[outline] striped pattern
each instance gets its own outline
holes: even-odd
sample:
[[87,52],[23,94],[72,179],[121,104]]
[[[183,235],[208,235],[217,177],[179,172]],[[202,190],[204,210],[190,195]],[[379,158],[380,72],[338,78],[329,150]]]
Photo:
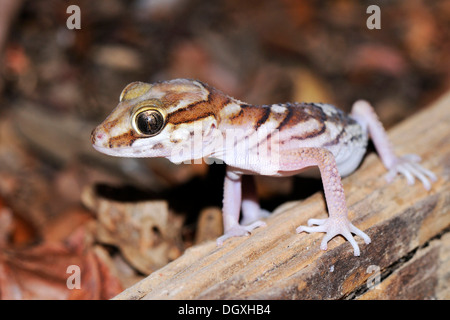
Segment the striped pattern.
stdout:
[[[248,133],[246,138],[254,133],[263,132],[267,134],[258,136],[257,145],[248,147],[253,148],[262,143],[268,143],[273,137],[274,132],[277,131],[281,148],[289,149],[303,147],[323,147],[332,151],[336,147],[344,147],[349,144],[365,146],[367,142],[367,135],[359,125],[350,117],[338,109],[328,104],[306,103],[293,103],[266,105],[258,106],[247,104],[226,95],[213,87],[195,80],[177,79],[171,81],[149,84],[138,82],[128,85],[121,94],[121,102],[109,117],[100,126],[102,131],[110,137],[106,147],[113,148],[130,147],[137,139],[149,139],[149,148],[155,150],[167,150],[182,141],[178,139],[159,140],[155,138],[142,137],[133,130],[130,122],[133,112],[136,112],[138,106],[149,104],[156,106],[165,114],[166,127],[163,131],[168,135],[176,136],[179,129],[187,129],[192,137],[194,125],[208,123],[210,130],[219,129],[224,135],[228,129],[240,129]],[[92,137],[94,143],[95,137],[93,132]]]
[[256,106],[245,104],[241,105],[239,111],[234,110],[233,114],[223,120],[227,128],[240,128],[245,129],[250,128],[256,132],[263,127],[268,133],[267,139],[271,137],[270,133],[277,129],[280,134],[281,144],[289,144],[293,145],[307,142],[309,139],[311,145],[326,147],[337,145],[343,142],[355,143],[366,138],[357,122],[338,109],[330,105],[309,103],[289,103],[285,104],[280,104]]
[[134,141],[138,139],[138,135],[132,130],[131,130],[116,136],[111,137],[109,140],[109,148],[111,148],[128,147],[132,145]]
[[[221,92],[204,84],[204,86],[208,93],[206,99],[204,100],[195,101],[168,114],[167,119],[168,123],[174,125],[185,124],[189,124],[196,121],[200,121],[207,117],[213,117],[219,120],[218,118],[221,109],[225,107],[232,99]],[[172,95],[169,100],[166,96],[161,101],[173,101],[174,97]],[[180,94],[178,101],[183,100],[184,96]]]

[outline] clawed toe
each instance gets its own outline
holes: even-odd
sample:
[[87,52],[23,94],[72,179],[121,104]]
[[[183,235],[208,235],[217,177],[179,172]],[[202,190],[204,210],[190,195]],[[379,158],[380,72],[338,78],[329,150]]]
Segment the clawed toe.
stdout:
[[[341,220],[329,218],[327,219],[312,219],[308,220],[308,226],[300,226],[296,229],[297,233],[306,232],[310,233],[317,232],[324,232],[326,233],[322,240],[320,247],[323,250],[327,250],[327,243],[333,238],[338,235],[342,235],[345,239],[349,241],[352,246],[354,250],[354,256],[360,256],[360,250],[358,245],[354,238],[353,239],[352,233],[363,238],[366,244],[370,244],[371,240],[369,236],[349,222],[347,219]],[[314,224],[317,226],[310,226]]]
[[325,223],[327,219],[309,219],[307,223],[308,226],[317,225],[319,226]]
[[402,174],[406,178],[408,185],[413,185],[416,179],[420,180],[427,191],[431,189],[431,182],[436,181],[437,179],[436,175],[432,172],[430,170],[426,169],[419,164],[420,158],[419,156],[413,154],[409,154],[397,159],[394,165],[390,169],[386,176],[386,180],[391,183],[397,174]]

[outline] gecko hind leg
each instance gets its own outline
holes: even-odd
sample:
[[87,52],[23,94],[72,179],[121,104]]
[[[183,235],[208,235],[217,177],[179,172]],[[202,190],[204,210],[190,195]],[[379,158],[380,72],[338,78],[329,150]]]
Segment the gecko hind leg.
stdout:
[[257,191],[254,179],[254,176],[246,175],[242,177],[242,202],[241,206],[242,210],[242,214],[241,225],[248,225],[252,224],[260,219],[267,218],[270,214],[270,212],[260,207]]
[[410,154],[399,157],[395,155],[392,145],[387,135],[372,106],[367,101],[359,100],[354,103],[351,114],[358,122],[360,125],[368,131],[378,153],[385,167],[387,168],[388,172],[385,177],[388,183],[392,182],[397,175],[400,174],[406,178],[408,185],[413,185],[416,179],[422,182],[423,185],[426,190],[431,190],[431,183],[437,180],[436,174],[418,164],[421,160],[420,156],[414,154]]

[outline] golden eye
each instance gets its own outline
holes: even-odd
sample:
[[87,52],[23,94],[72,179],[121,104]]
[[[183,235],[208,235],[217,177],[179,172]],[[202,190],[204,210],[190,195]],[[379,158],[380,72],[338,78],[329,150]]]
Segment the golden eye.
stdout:
[[146,107],[148,108],[143,108],[137,111],[133,118],[133,126],[136,131],[140,134],[147,136],[153,136],[159,133],[163,128],[165,124],[165,119],[162,113],[155,109]]

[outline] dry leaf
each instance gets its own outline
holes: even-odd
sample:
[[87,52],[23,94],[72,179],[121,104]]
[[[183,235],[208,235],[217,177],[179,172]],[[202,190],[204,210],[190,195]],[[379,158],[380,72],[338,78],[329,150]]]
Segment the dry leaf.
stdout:
[[83,191],[82,198],[84,204],[97,215],[96,234],[98,241],[118,247],[125,258],[130,264],[143,273],[149,274],[179,256],[181,252],[178,248],[180,242],[181,229],[183,222],[183,218],[169,213],[167,201],[148,201],[120,202],[101,197],[94,186],[90,186]]
[[[105,265],[86,240],[85,228],[80,228],[67,242],[63,243],[44,242],[38,245],[21,249],[4,247],[0,252],[0,299],[109,299],[121,292],[122,288],[119,281]],[[78,266],[80,271],[80,289],[69,289],[67,283],[69,278],[73,273],[68,271],[70,266]]]

